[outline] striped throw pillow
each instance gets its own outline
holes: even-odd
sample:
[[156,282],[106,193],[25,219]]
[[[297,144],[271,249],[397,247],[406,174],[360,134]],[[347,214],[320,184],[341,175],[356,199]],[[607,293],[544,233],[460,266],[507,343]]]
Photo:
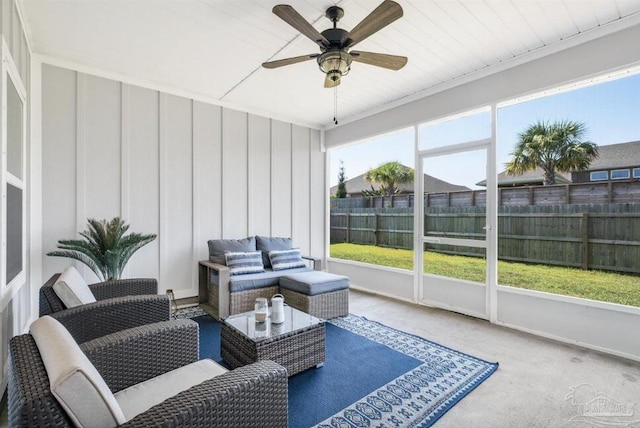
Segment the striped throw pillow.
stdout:
[[271,263],[272,267],[274,271],[304,267],[307,265],[302,258],[301,253],[299,248],[294,248],[287,250],[279,250],[269,251],[269,256]]
[[253,252],[225,252],[225,258],[227,267],[230,269],[230,275],[238,275],[264,272],[264,268],[262,260],[262,255],[261,251],[257,251]]

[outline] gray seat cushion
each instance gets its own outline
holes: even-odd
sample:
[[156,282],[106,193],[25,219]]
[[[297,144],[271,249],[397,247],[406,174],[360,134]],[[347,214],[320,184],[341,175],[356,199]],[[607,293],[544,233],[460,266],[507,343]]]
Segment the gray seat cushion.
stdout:
[[229,281],[229,290],[231,293],[235,292],[244,291],[274,286],[278,285],[281,277],[285,274],[307,272],[312,272],[312,269],[305,267],[303,268],[291,269],[283,271],[274,271],[270,269],[266,269],[265,272],[260,273],[232,276]]
[[211,360],[204,359],[176,369],[125,389],[116,393],[115,397],[121,408],[127,420],[131,419],[181,392],[212,378],[227,372],[228,370]]
[[349,288],[350,282],[348,277],[320,271],[312,271],[301,273],[287,274],[281,277],[279,283],[282,288],[288,289],[306,295],[317,295],[345,289]]

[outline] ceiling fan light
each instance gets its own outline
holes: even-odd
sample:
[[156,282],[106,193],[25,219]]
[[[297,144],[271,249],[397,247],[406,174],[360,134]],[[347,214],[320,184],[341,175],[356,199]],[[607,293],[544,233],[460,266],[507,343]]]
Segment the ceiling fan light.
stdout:
[[[320,69],[323,73],[342,76],[347,74],[350,70],[350,65],[352,61],[352,57],[349,53],[342,51],[331,51],[321,54],[317,59]],[[332,80],[337,80],[332,77]]]
[[327,73],[327,75],[330,80],[335,82],[340,80],[342,75],[339,71],[331,71]]

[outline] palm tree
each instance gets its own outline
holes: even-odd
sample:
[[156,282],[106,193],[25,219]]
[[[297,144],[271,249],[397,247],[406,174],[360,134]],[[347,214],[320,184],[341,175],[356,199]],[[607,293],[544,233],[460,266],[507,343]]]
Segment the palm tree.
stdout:
[[65,257],[80,261],[89,267],[98,277],[102,281],[119,279],[129,259],[136,251],[156,238],[156,234],[143,235],[136,233],[125,234],[130,227],[121,218],[117,217],[110,221],[89,219],[89,229],[79,234],[85,239],[71,240],[58,240],[59,251],[53,251],[46,254],[50,256]]
[[512,160],[506,164],[506,175],[519,175],[539,167],[544,171],[544,185],[554,185],[556,172],[565,172],[585,170],[598,155],[598,149],[595,143],[582,140],[586,132],[586,124],[566,120],[551,123],[539,121],[531,125],[523,132],[518,135],[519,139],[516,145]]
[[397,160],[379,165],[376,169],[371,169],[366,173],[365,178],[368,182],[380,184],[380,191],[384,194],[389,196],[398,193],[398,184],[407,183],[412,182],[414,177],[414,170],[401,164]]

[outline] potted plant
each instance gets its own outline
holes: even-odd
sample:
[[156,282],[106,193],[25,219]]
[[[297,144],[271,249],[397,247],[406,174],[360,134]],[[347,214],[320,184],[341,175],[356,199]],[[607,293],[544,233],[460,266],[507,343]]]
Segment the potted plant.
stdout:
[[156,239],[156,234],[143,235],[136,233],[125,234],[130,227],[119,216],[110,221],[104,220],[100,221],[93,219],[88,219],[89,229],[79,234],[84,239],[68,240],[59,240],[57,246],[58,250],[47,253],[48,256],[65,257],[77,260],[88,266],[98,277],[102,281],[119,279],[127,263],[133,254],[145,245]]

